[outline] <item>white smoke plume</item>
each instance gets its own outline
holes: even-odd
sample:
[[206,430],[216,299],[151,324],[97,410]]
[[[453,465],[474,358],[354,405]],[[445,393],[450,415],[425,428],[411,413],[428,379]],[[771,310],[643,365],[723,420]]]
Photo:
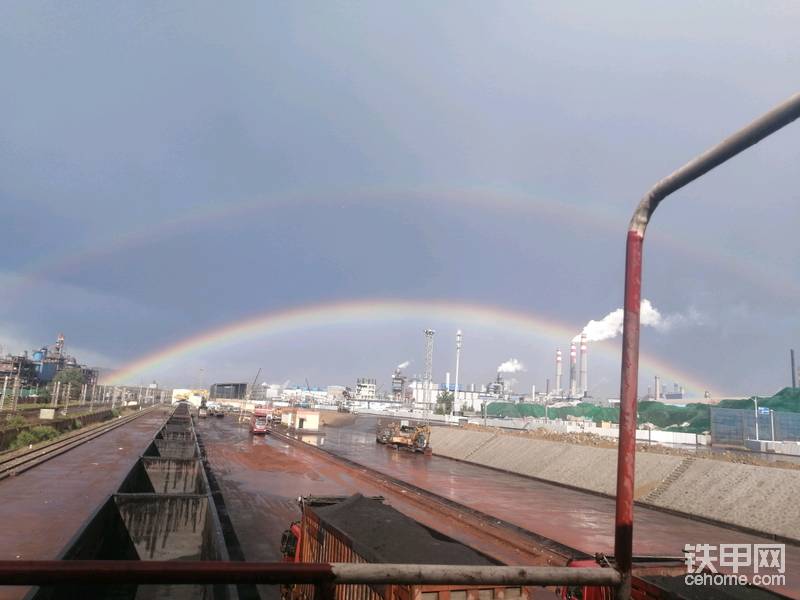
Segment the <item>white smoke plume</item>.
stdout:
[[514,373],[524,371],[525,369],[524,365],[516,358],[512,358],[500,364],[497,368],[497,373]]
[[406,368],[410,365],[410,361],[405,361],[401,363],[396,367],[397,370],[401,370]]
[[[590,320],[581,332],[587,336],[587,341],[592,342],[605,340],[614,338],[622,333],[624,312],[623,308],[618,308],[599,321]],[[641,302],[640,315],[640,322],[642,326],[648,326],[662,332],[668,331],[676,324],[688,320],[682,315],[673,315],[663,316],[658,309],[648,300],[644,298]],[[581,334],[577,334],[572,341],[576,343],[580,341]]]

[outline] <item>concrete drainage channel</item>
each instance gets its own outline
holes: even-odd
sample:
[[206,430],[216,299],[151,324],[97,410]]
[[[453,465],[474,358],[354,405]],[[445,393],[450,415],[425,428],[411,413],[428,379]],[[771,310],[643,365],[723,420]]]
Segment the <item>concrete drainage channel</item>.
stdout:
[[[191,415],[186,405],[179,405],[128,474],[118,490],[95,513],[70,542],[59,558],[63,560],[229,560],[229,554],[218,512],[204,467]],[[28,599],[99,598],[135,599],[164,598],[209,599],[220,600],[257,597],[254,586],[210,585],[121,585],[106,586],[65,586],[36,588],[27,595]]]

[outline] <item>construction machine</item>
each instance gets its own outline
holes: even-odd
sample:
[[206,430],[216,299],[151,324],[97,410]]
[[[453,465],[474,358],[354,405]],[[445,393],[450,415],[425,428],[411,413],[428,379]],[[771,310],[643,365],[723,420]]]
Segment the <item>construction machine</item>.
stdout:
[[420,452],[431,455],[432,451],[430,444],[431,427],[427,424],[411,424],[407,421],[402,421],[398,423],[394,422],[387,425],[379,425],[376,435],[376,442],[382,444],[393,446],[397,449],[402,448],[407,449],[413,452]]

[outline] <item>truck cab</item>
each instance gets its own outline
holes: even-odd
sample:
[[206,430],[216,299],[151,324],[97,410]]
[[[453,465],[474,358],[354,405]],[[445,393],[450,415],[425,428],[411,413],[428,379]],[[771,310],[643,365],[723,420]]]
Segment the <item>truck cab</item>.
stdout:
[[271,419],[271,415],[269,410],[265,408],[256,408],[253,413],[250,423],[250,434],[264,434],[268,433]]

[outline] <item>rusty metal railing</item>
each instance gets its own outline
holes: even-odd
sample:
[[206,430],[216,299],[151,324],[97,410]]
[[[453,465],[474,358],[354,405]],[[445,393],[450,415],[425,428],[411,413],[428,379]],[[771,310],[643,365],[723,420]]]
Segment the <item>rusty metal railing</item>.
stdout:
[[620,581],[620,574],[612,568],[593,568],[451,565],[426,565],[351,563],[314,564],[308,563],[270,563],[215,561],[158,561],[57,560],[53,561],[0,561],[0,585],[151,584],[216,584],[220,583],[253,584],[407,584],[524,585],[537,586],[570,585],[617,586]]
[[621,379],[621,395],[617,477],[617,493],[615,531],[615,563],[623,576],[618,592],[621,600],[630,598],[631,582],[633,529],[633,504],[639,344],[642,264],[642,253],[645,231],[653,213],[664,198],[800,117],[800,94],[796,94],[773,109],[661,180],[642,198],[633,215],[627,232]]

